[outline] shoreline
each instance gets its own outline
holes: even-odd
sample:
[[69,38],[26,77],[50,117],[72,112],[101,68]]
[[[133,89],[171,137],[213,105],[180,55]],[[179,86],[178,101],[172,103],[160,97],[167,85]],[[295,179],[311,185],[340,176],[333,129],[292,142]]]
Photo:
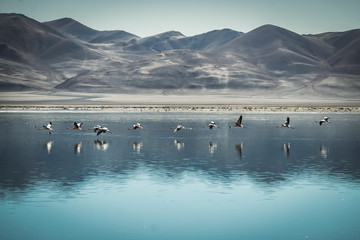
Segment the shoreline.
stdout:
[[214,104],[189,105],[175,104],[154,104],[114,105],[101,105],[79,104],[70,105],[64,104],[54,104],[50,105],[40,104],[0,104],[0,112],[33,111],[122,111],[126,112],[137,111],[180,111],[247,111],[261,112],[263,111],[276,112],[326,112],[360,112],[360,107],[348,106],[314,106],[284,105],[283,106],[277,105],[242,105]]
[[360,111],[360,99],[328,98],[315,98],[304,96],[286,96],[279,97],[271,96],[257,96],[233,94],[225,94],[213,92],[199,95],[189,94],[180,95],[178,94],[167,95],[161,94],[145,94],[87,93],[82,93],[58,91],[53,92],[26,91],[22,92],[0,92],[0,112],[9,111],[75,111],[79,110],[86,111],[141,111],[145,110],[150,111],[230,111],[285,111],[308,112],[331,111],[335,112],[344,111],[342,112]]

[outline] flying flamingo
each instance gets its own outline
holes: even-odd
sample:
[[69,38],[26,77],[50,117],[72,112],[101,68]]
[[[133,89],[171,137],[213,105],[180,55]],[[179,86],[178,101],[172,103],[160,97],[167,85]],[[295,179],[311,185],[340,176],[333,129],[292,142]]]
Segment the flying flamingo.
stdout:
[[329,120],[331,118],[327,117],[324,117],[323,119],[319,121],[319,124],[322,125],[324,123],[330,123]]
[[238,119],[236,123],[234,123],[234,126],[229,126],[229,128],[236,127],[245,127],[241,124],[242,122],[242,114]]

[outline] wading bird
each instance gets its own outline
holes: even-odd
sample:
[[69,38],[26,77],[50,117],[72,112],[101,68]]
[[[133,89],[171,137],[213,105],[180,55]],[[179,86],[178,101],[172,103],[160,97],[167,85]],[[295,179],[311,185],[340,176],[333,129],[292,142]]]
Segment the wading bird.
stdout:
[[281,125],[283,127],[292,128],[290,125],[290,119],[288,116],[287,119],[285,123]]
[[219,128],[218,127],[215,123],[214,121],[211,121],[209,125],[208,124],[209,129],[215,128]]
[[[94,127],[93,130],[95,132],[99,131],[102,127],[99,125],[98,125]],[[90,129],[89,128],[89,130],[90,130]]]
[[129,128],[129,130],[143,129],[144,129],[140,123],[135,123],[137,124],[133,125],[133,128]]
[[175,132],[179,131],[184,128],[182,125],[178,125],[175,129],[174,132],[175,134]]
[[322,125],[324,123],[330,123],[329,120],[331,118],[327,117],[324,117],[323,119],[319,121],[319,124]]
[[[52,122],[50,122],[45,126],[44,124],[42,128],[38,128],[38,130],[48,130],[50,135],[52,130],[53,132],[52,126]],[[36,125],[35,128],[37,128]]]
[[101,134],[101,133],[105,133],[108,132],[112,134],[108,128],[104,127],[100,127],[97,132],[97,136]]
[[181,130],[182,129],[187,129],[192,130],[192,128],[188,128],[181,125],[176,125],[178,126],[174,129],[174,133],[176,133],[176,132]]
[[84,131],[81,127],[83,123],[82,122],[78,123],[75,122],[73,123],[74,127],[73,129],[77,130]]
[[242,122],[242,114],[238,119],[236,123],[234,123],[234,126],[229,126],[229,128],[236,127],[245,127],[241,124]]
[[52,131],[53,130],[52,127],[52,122],[50,122],[46,125],[47,126],[43,125],[43,129],[45,130],[49,130]]

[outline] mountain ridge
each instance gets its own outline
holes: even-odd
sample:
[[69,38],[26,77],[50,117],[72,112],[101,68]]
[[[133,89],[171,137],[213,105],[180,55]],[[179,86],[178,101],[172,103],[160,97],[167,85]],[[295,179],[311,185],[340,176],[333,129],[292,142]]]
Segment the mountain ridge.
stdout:
[[282,94],[298,96],[308,95],[348,97],[358,96],[360,88],[360,29],[342,32],[301,35],[286,29],[269,24],[261,26],[247,33],[238,32],[230,29],[216,30],[188,37],[177,31],[170,31],[143,38],[121,30],[109,31],[99,31],[88,27],[69,17],[43,23],[18,14],[0,14],[0,91],[8,91],[13,89],[66,90],[78,92],[140,92],[146,89],[163,91],[169,93],[192,91],[204,92],[217,89],[223,92],[251,92],[255,95],[263,93],[277,95]]
[[63,18],[47,22],[44,22],[44,24],[62,33],[79,39],[91,43],[103,43],[123,41],[127,41],[133,39],[140,38],[137,36],[132,34],[125,31],[120,30],[106,31],[99,31],[86,26],[75,20],[71,18]]

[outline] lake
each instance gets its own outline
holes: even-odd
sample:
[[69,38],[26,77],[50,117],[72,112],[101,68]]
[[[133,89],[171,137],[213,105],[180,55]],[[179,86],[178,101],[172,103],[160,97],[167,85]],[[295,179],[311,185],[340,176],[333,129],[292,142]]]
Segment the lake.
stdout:
[[[2,134],[0,144],[0,240],[24,239],[207,239],[360,239],[360,112],[321,112],[181,111],[77,111],[0,111]],[[97,136],[92,129],[98,124],[108,127],[111,132]],[[229,128],[239,116],[243,115],[243,128]],[[52,134],[38,129],[50,121],[54,124]],[[293,129],[279,127],[289,115]],[[72,129],[74,121],[83,122],[82,131]],[[127,130],[138,122],[144,126],[145,130]],[[317,124],[325,116],[330,117],[330,123]],[[212,120],[220,127],[211,129],[206,127]],[[174,133],[174,129],[179,123],[187,128]]]

